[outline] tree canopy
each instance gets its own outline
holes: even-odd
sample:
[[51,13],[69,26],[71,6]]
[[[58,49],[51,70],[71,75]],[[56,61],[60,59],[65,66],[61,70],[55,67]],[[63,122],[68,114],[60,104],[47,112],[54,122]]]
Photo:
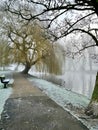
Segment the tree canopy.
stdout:
[[[92,37],[95,43],[95,45],[92,45],[93,46],[98,46],[98,42],[97,38],[98,32],[98,26],[90,26],[94,23],[98,24],[98,17],[97,19],[98,13],[98,4],[97,0],[46,0],[48,1],[42,0],[28,0],[23,2],[19,0],[11,0],[6,3],[5,10],[9,11],[12,13],[16,14],[24,19],[28,21],[32,20],[36,20],[41,21],[46,23],[45,26],[48,30],[50,35],[55,39],[53,40],[59,40],[57,39],[62,38],[74,32],[75,33],[85,33]],[[85,47],[87,48],[92,46],[90,45]],[[34,13],[34,9],[38,11],[36,11]],[[16,7],[15,5],[17,5],[17,9]],[[22,10],[24,9],[25,11]]]

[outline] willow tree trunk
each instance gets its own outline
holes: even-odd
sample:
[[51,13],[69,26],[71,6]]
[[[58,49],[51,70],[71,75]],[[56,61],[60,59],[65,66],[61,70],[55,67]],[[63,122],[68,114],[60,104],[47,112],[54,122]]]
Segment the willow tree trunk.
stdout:
[[97,72],[95,85],[94,89],[90,103],[87,108],[85,112],[86,114],[94,117],[98,117],[98,72]]
[[28,63],[25,65],[25,69],[21,72],[24,74],[28,74],[29,71],[31,67],[29,63]]

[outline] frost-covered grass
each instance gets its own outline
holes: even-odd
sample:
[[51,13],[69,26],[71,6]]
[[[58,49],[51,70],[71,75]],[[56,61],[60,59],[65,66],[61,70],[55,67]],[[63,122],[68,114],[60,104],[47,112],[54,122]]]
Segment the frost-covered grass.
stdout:
[[[87,97],[76,93],[65,89],[59,86],[47,81],[41,79],[31,78],[28,80],[33,81],[33,85],[34,84],[42,90],[43,90],[44,94],[45,93],[53,100],[64,109],[70,113],[76,118],[79,120],[85,125],[90,129],[88,130],[98,130],[98,123],[96,123],[91,120],[87,119],[88,117],[81,118],[81,110],[82,112],[83,113],[82,109],[83,111],[88,105],[90,101]],[[71,108],[73,109],[70,109]]]
[[12,88],[8,87],[10,88],[2,89],[0,89],[0,119],[1,117],[1,113],[2,113],[5,102],[8,98],[12,92]]
[[[0,119],[1,117],[1,113],[2,113],[5,102],[8,98],[12,92],[12,88],[10,87],[9,87],[5,89],[4,88],[4,83],[3,85],[0,81]],[[12,78],[12,71],[0,71],[0,76],[3,76],[1,75],[5,76],[10,79],[10,84],[11,84],[13,79]]]
[[40,79],[32,79],[32,81],[34,81],[40,89],[42,89],[47,95],[53,99],[53,100],[58,101],[59,104],[65,105],[70,103],[77,107],[85,108],[88,104],[89,103],[89,99],[86,99],[88,98],[79,94],[77,94],[74,92],[72,92],[63,88],[60,88],[59,86],[47,81]]

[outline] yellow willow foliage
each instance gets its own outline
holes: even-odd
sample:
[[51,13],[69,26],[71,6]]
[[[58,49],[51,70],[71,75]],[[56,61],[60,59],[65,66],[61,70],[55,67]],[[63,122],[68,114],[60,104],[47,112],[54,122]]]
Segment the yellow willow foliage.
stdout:
[[52,47],[50,43],[49,45],[50,46],[49,51],[49,55],[48,55],[44,58],[41,59],[36,65],[36,69],[41,72],[50,73],[54,74],[59,75],[63,73],[62,70],[63,65],[64,67],[64,56],[62,52],[64,51],[59,47],[61,46],[57,44],[55,50],[53,46]]
[[37,61],[36,68],[37,70],[41,72],[50,73],[58,74],[62,74],[62,68],[64,64],[64,56],[62,52],[63,48],[59,45],[58,44],[53,47],[53,46],[50,42],[49,40],[45,39],[44,35],[45,35],[44,29],[43,31],[40,27],[41,26],[36,25],[38,26],[34,26],[34,32],[33,37],[35,41],[37,44],[36,43],[37,48],[41,50],[42,47],[43,51],[38,53],[39,56],[42,55],[42,52],[47,53],[44,55],[46,55],[43,59],[42,57],[38,63]]
[[7,65],[11,63],[10,50],[10,48],[6,42],[7,41],[4,41],[0,39],[0,66]]

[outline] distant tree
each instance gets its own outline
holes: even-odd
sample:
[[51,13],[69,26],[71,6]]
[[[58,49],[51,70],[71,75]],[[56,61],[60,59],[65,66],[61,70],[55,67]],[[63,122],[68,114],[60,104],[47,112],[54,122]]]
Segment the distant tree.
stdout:
[[11,50],[7,42],[1,39],[0,40],[0,65],[4,70],[5,66],[7,66],[13,61],[9,60],[11,59],[10,55],[11,57],[10,52],[11,54]]

